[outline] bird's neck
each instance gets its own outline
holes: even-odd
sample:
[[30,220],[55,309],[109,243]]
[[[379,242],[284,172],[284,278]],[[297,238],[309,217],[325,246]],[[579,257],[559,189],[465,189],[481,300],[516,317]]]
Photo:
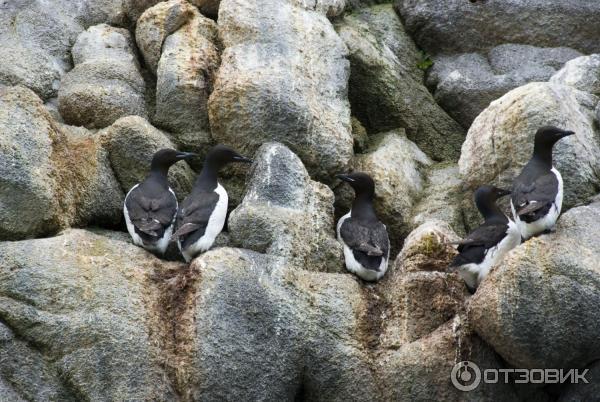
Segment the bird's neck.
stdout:
[[508,218],[506,216],[494,202],[490,205],[486,203],[477,203],[477,207],[481,214],[484,218],[485,222],[501,222],[505,223],[508,222]]
[[352,206],[351,213],[351,217],[362,220],[368,220],[377,219],[374,208],[373,203],[373,194],[365,193],[356,195]]
[[148,179],[166,188],[170,187],[169,186],[168,179],[168,168],[158,167],[153,167],[150,172],[147,179]]
[[551,169],[552,167],[553,160],[552,156],[553,146],[549,146],[546,144],[535,144],[534,149],[533,156],[531,160],[531,163]]
[[218,168],[211,163],[207,162],[198,176],[194,185],[194,188],[205,191],[212,191],[217,187],[218,183]]

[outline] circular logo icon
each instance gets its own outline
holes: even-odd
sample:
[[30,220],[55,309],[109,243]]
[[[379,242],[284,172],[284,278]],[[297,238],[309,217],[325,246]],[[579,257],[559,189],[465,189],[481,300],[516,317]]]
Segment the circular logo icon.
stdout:
[[481,380],[481,372],[479,368],[475,363],[468,361],[461,361],[454,366],[451,373],[451,379],[452,383],[458,390],[465,391],[471,391],[475,389],[480,384]]

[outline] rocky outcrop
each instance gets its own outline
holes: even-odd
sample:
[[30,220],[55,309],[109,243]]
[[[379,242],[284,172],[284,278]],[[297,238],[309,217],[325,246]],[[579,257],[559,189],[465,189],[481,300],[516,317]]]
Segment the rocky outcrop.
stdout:
[[139,71],[134,54],[133,43],[128,31],[103,24],[92,27],[80,35],[73,49],[73,58],[76,65],[74,69],[68,72],[62,80],[58,96],[60,114],[68,124],[81,125],[91,128],[100,128],[108,126],[121,117],[129,115],[139,115],[143,117],[147,115],[145,105],[145,83]]
[[600,27],[588,22],[600,16],[600,4],[594,1],[574,2],[567,0],[523,0],[474,2],[459,0],[449,0],[442,4],[436,0],[397,0],[394,5],[405,22],[405,26],[420,47],[435,52],[475,52],[489,49],[500,44],[517,43],[545,47],[567,46],[585,53],[600,52],[600,45],[597,40],[600,33]]
[[600,96],[600,54],[594,54],[592,55],[579,57],[570,61],[549,80],[553,83],[568,85],[582,91],[588,92],[596,96]]
[[50,234],[63,227],[92,223],[113,225],[120,222],[123,194],[109,166],[108,158],[98,138],[84,129],[76,129],[56,123],[44,107],[40,99],[31,91],[22,87],[9,87],[0,90],[0,184],[1,189],[0,196],[0,239],[17,239]]
[[464,196],[463,184],[460,178],[458,167],[456,164],[441,163],[430,167],[427,172],[423,191],[421,197],[415,205],[411,212],[411,226],[415,227],[434,220],[438,220],[446,223],[458,234],[465,235],[465,225],[462,204]]
[[194,8],[191,4],[184,0],[169,0],[157,4],[157,5],[146,10],[137,21],[136,26],[135,36],[138,47],[145,61],[147,68],[155,74],[157,70],[162,51],[164,41],[170,35],[175,32],[192,18],[195,12]]
[[565,189],[564,204],[566,208],[584,202],[597,193],[600,186],[600,136],[596,128],[594,110],[599,99],[595,96],[568,86],[549,83],[532,83],[513,90],[494,102],[475,120],[468,133],[464,144],[459,162],[460,173],[468,187],[473,190],[480,185],[492,183],[509,188],[513,179],[532,155],[534,135],[538,128],[545,125],[552,125],[575,131],[576,135],[558,142],[554,148],[554,164],[562,174]]
[[512,366],[524,368],[582,368],[600,357],[600,341],[597,335],[599,331],[600,315],[597,307],[600,302],[600,242],[600,203],[596,202],[588,206],[574,208],[561,216],[555,233],[538,237],[524,243],[512,251],[502,263],[483,281],[469,306],[469,318],[475,330]]
[[[118,120],[103,132],[103,140],[109,155],[110,163],[124,193],[128,192],[134,185],[143,181],[150,170],[150,162],[154,153],[161,149],[168,148],[176,148],[167,135],[155,128],[144,119],[138,116],[128,116]],[[169,182],[178,198],[182,200],[191,190],[195,175],[186,162],[178,162],[169,169]]]
[[217,27],[214,21],[202,16],[198,11],[194,9],[189,21],[165,39],[162,48],[162,52],[157,70],[156,105],[155,115],[153,120],[155,124],[172,132],[174,139],[180,147],[198,152],[204,153],[211,140],[208,113],[208,100],[213,86],[214,76],[220,61],[217,45]]
[[433,66],[427,77],[427,85],[434,90],[435,100],[457,121],[464,127],[468,128],[476,117],[493,101],[513,89],[531,82],[546,81],[562,67],[567,61],[577,57],[582,54],[570,48],[540,48],[528,45],[506,44],[497,46],[486,52],[476,53],[443,54],[435,56]]
[[87,400],[171,400],[176,396],[165,376],[165,356],[161,350],[161,339],[157,333],[169,330],[168,323],[162,323],[158,305],[160,292],[152,277],[153,273],[179,266],[172,263],[159,262],[152,255],[139,248],[127,243],[125,234],[107,236],[80,230],[70,230],[59,236],[45,239],[0,243],[0,313],[3,335],[0,354],[5,355],[11,351],[19,352],[10,359],[2,359],[0,372],[4,380],[15,356],[20,360],[18,368],[10,374],[10,387],[17,395],[35,400],[59,399],[64,401]]
[[[412,228],[410,224],[410,215],[413,207],[423,191],[426,168],[433,163],[413,142],[407,139],[402,130],[397,130],[371,138],[371,145],[364,154],[357,154],[350,162],[350,170],[361,171],[369,174],[375,180],[375,208],[379,219],[387,225],[392,247],[392,256],[398,251],[402,239]],[[346,185],[342,183],[336,188],[337,198],[337,206],[341,216],[347,212],[351,207],[354,196],[353,190]]]
[[263,253],[284,257],[300,269],[330,272],[341,272],[343,268],[342,248],[335,238],[333,216],[333,192],[326,186],[311,179],[299,158],[283,145],[275,143],[267,143],[258,150],[255,163],[249,177],[247,189],[242,202],[230,215],[229,222],[231,241],[233,245]]
[[350,110],[346,96],[349,65],[345,58],[347,51],[319,6],[327,2],[316,1],[316,10],[291,0],[269,0],[258,3],[247,0],[227,0],[221,2],[219,12],[219,33],[225,48],[213,91],[209,101],[209,114],[212,133],[216,141],[231,144],[242,153],[251,154],[264,142],[277,141],[287,146],[300,157],[311,174],[327,182],[346,165],[352,154],[352,137],[350,129]]
[[364,8],[346,16],[336,24],[336,29],[348,48],[351,71],[349,85],[349,97],[354,113],[369,132],[376,133],[401,127],[406,129],[408,137],[431,157],[437,160],[457,159],[465,131],[441,109],[423,84],[423,71],[418,68],[422,56],[406,33],[391,5],[382,5],[369,8]]

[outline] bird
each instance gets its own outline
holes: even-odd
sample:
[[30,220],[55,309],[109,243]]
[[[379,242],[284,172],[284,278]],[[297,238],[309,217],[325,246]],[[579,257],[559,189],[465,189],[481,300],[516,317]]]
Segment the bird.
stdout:
[[540,234],[552,231],[561,212],[563,197],[563,179],[558,170],[553,166],[552,157],[552,152],[554,144],[564,137],[576,134],[572,131],[567,131],[551,126],[545,126],[538,129],[535,135],[533,155],[513,183],[511,201],[512,214],[524,240]]
[[390,250],[390,244],[386,226],[380,221],[376,215],[373,204],[374,191],[375,187],[373,179],[367,174],[362,172],[355,172],[347,174],[340,174],[336,177],[347,183],[354,189],[355,197],[350,211],[339,219],[337,226],[337,237],[343,247],[346,269],[366,281],[377,281],[382,278],[387,270]]
[[127,228],[134,244],[156,253],[164,254],[168,246],[172,232],[178,205],[175,194],[169,185],[167,176],[170,167],[178,161],[190,158],[197,154],[189,152],[179,152],[173,149],[161,149],[154,154],[151,163],[150,171],[144,181],[133,186],[127,194],[125,198],[123,210]]
[[458,272],[465,282],[469,290],[473,292],[487,275],[493,266],[500,262],[509,251],[521,244],[521,236],[516,224],[505,215],[496,204],[497,199],[510,194],[511,191],[487,185],[478,188],[474,195],[475,203],[484,220],[483,224],[468,234],[464,240],[450,243],[458,244],[458,254],[450,264],[450,270]]
[[183,201],[177,213],[176,225],[177,229],[172,236],[172,240],[177,242],[179,249],[185,260],[189,262],[197,255],[211,248],[217,236],[222,230],[224,226],[228,207],[228,193],[218,181],[218,173],[220,169],[229,163],[234,162],[252,163],[252,160],[241,155],[231,148],[220,144],[213,147],[207,154],[203,167],[194,184],[191,192]]

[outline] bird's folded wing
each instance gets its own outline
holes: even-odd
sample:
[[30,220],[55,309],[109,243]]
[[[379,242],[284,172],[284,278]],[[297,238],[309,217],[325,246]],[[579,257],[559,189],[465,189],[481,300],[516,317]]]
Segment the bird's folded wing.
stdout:
[[531,182],[527,182],[526,179],[516,179],[512,191],[512,200],[518,215],[522,216],[529,213],[534,212],[544,207],[549,203],[554,202],[558,192],[558,180],[552,172],[548,173],[537,178]]
[[151,235],[156,235],[155,231],[163,229],[171,224],[176,213],[177,207],[177,202],[174,196],[169,191],[157,198],[149,198],[132,193],[126,200],[126,205],[130,219],[134,226]]
[[211,215],[219,199],[219,195],[214,192],[208,192],[186,198],[183,202],[177,216],[177,230],[173,236],[173,238],[181,237],[196,231],[201,230],[203,233],[205,230]]
[[533,212],[535,212],[543,208],[547,205],[547,202],[533,202],[517,210],[517,215],[521,216],[529,214]]
[[201,228],[203,226],[198,224],[192,223],[186,223],[179,227],[178,230],[172,235],[172,239],[176,239],[182,236],[186,235],[195,231]]
[[463,240],[453,243],[459,245],[458,250],[461,251],[470,246],[483,246],[486,248],[492,247],[502,240],[506,234],[508,226],[505,224],[496,224],[494,225],[483,225],[477,228],[473,231]]
[[349,218],[345,220],[340,229],[340,234],[347,246],[354,250],[360,251],[370,256],[387,256],[389,249],[389,238],[385,226],[380,223],[369,227],[362,225],[353,218]]

